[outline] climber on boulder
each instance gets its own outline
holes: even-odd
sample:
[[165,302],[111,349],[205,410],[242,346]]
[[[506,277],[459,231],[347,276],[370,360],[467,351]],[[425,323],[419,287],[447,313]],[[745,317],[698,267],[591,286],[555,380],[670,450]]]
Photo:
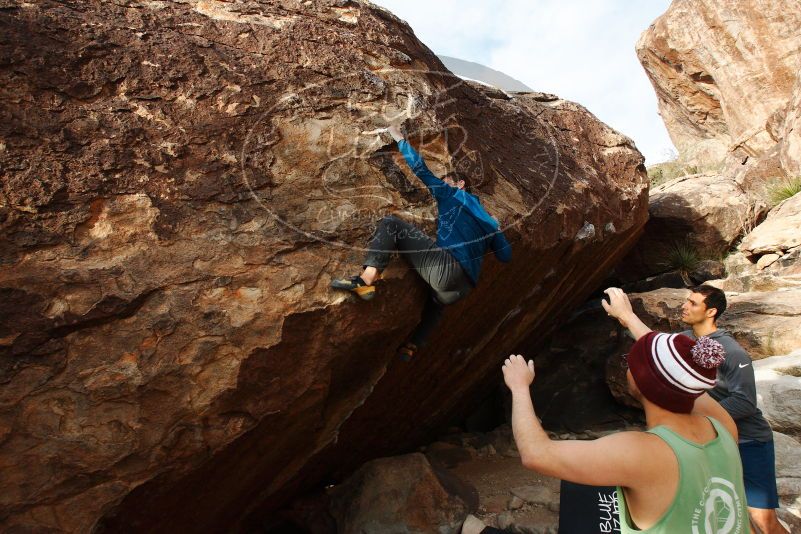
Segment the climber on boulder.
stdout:
[[364,300],[372,299],[376,292],[374,285],[389,262],[391,253],[396,250],[405,258],[429,286],[431,291],[418,326],[398,351],[406,361],[422,346],[441,318],[444,306],[454,303],[465,297],[477,283],[484,255],[491,248],[500,261],[507,262],[511,260],[511,247],[499,227],[499,223],[487,213],[476,196],[465,190],[465,182],[459,174],[452,172],[439,179],[428,168],[421,157],[405,139],[399,126],[393,125],[387,129],[413,172],[429,189],[437,203],[438,211],[436,241],[414,225],[395,216],[386,216],[380,220],[369,243],[361,274],[349,278],[333,280],[330,287],[351,291]]

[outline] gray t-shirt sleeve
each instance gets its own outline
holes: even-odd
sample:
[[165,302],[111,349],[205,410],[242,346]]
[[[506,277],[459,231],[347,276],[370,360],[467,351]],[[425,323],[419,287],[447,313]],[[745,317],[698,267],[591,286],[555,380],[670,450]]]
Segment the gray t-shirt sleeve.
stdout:
[[754,371],[751,359],[743,349],[736,343],[725,343],[726,355],[725,361],[718,371],[719,378],[725,383],[726,393],[717,391],[718,387],[709,392],[724,408],[736,420],[752,415],[758,412]]

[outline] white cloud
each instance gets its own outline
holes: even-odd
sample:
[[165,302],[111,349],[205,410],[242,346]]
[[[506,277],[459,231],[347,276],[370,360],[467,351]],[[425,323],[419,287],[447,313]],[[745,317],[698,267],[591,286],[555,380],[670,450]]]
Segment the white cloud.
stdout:
[[436,53],[478,62],[512,76],[536,90],[553,93],[583,105],[605,122],[633,139],[650,164],[662,161],[673,146],[658,114],[655,94],[634,52],[634,46],[641,32],[668,7],[670,0],[650,0],[646,2],[633,2],[626,0],[572,0],[568,3],[560,0],[505,0],[499,3],[476,0],[377,0],[377,4],[384,6],[409,23],[419,38]]

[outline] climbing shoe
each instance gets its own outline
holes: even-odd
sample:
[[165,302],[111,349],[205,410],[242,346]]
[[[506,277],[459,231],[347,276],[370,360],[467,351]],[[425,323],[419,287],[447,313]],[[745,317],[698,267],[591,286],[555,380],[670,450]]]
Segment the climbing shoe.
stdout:
[[330,285],[332,288],[350,291],[354,293],[363,300],[371,300],[375,295],[375,285],[367,285],[360,276],[354,276],[347,279],[336,279],[332,281]]
[[409,362],[414,356],[419,348],[415,344],[410,342],[406,342],[398,349],[397,353],[401,360],[405,362]]

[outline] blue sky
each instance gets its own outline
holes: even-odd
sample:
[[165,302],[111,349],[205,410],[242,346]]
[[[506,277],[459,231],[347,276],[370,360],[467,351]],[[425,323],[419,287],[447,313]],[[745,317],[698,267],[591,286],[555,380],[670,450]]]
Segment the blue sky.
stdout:
[[521,81],[535,90],[551,93],[582,104],[603,121],[632,138],[650,165],[667,159],[673,147],[659,115],[654,91],[636,57],[634,47],[639,35],[670,5],[670,0],[650,0],[639,2],[628,0],[505,0],[491,2],[483,0],[373,0],[408,22],[420,39],[436,53],[477,62],[501,71]]

